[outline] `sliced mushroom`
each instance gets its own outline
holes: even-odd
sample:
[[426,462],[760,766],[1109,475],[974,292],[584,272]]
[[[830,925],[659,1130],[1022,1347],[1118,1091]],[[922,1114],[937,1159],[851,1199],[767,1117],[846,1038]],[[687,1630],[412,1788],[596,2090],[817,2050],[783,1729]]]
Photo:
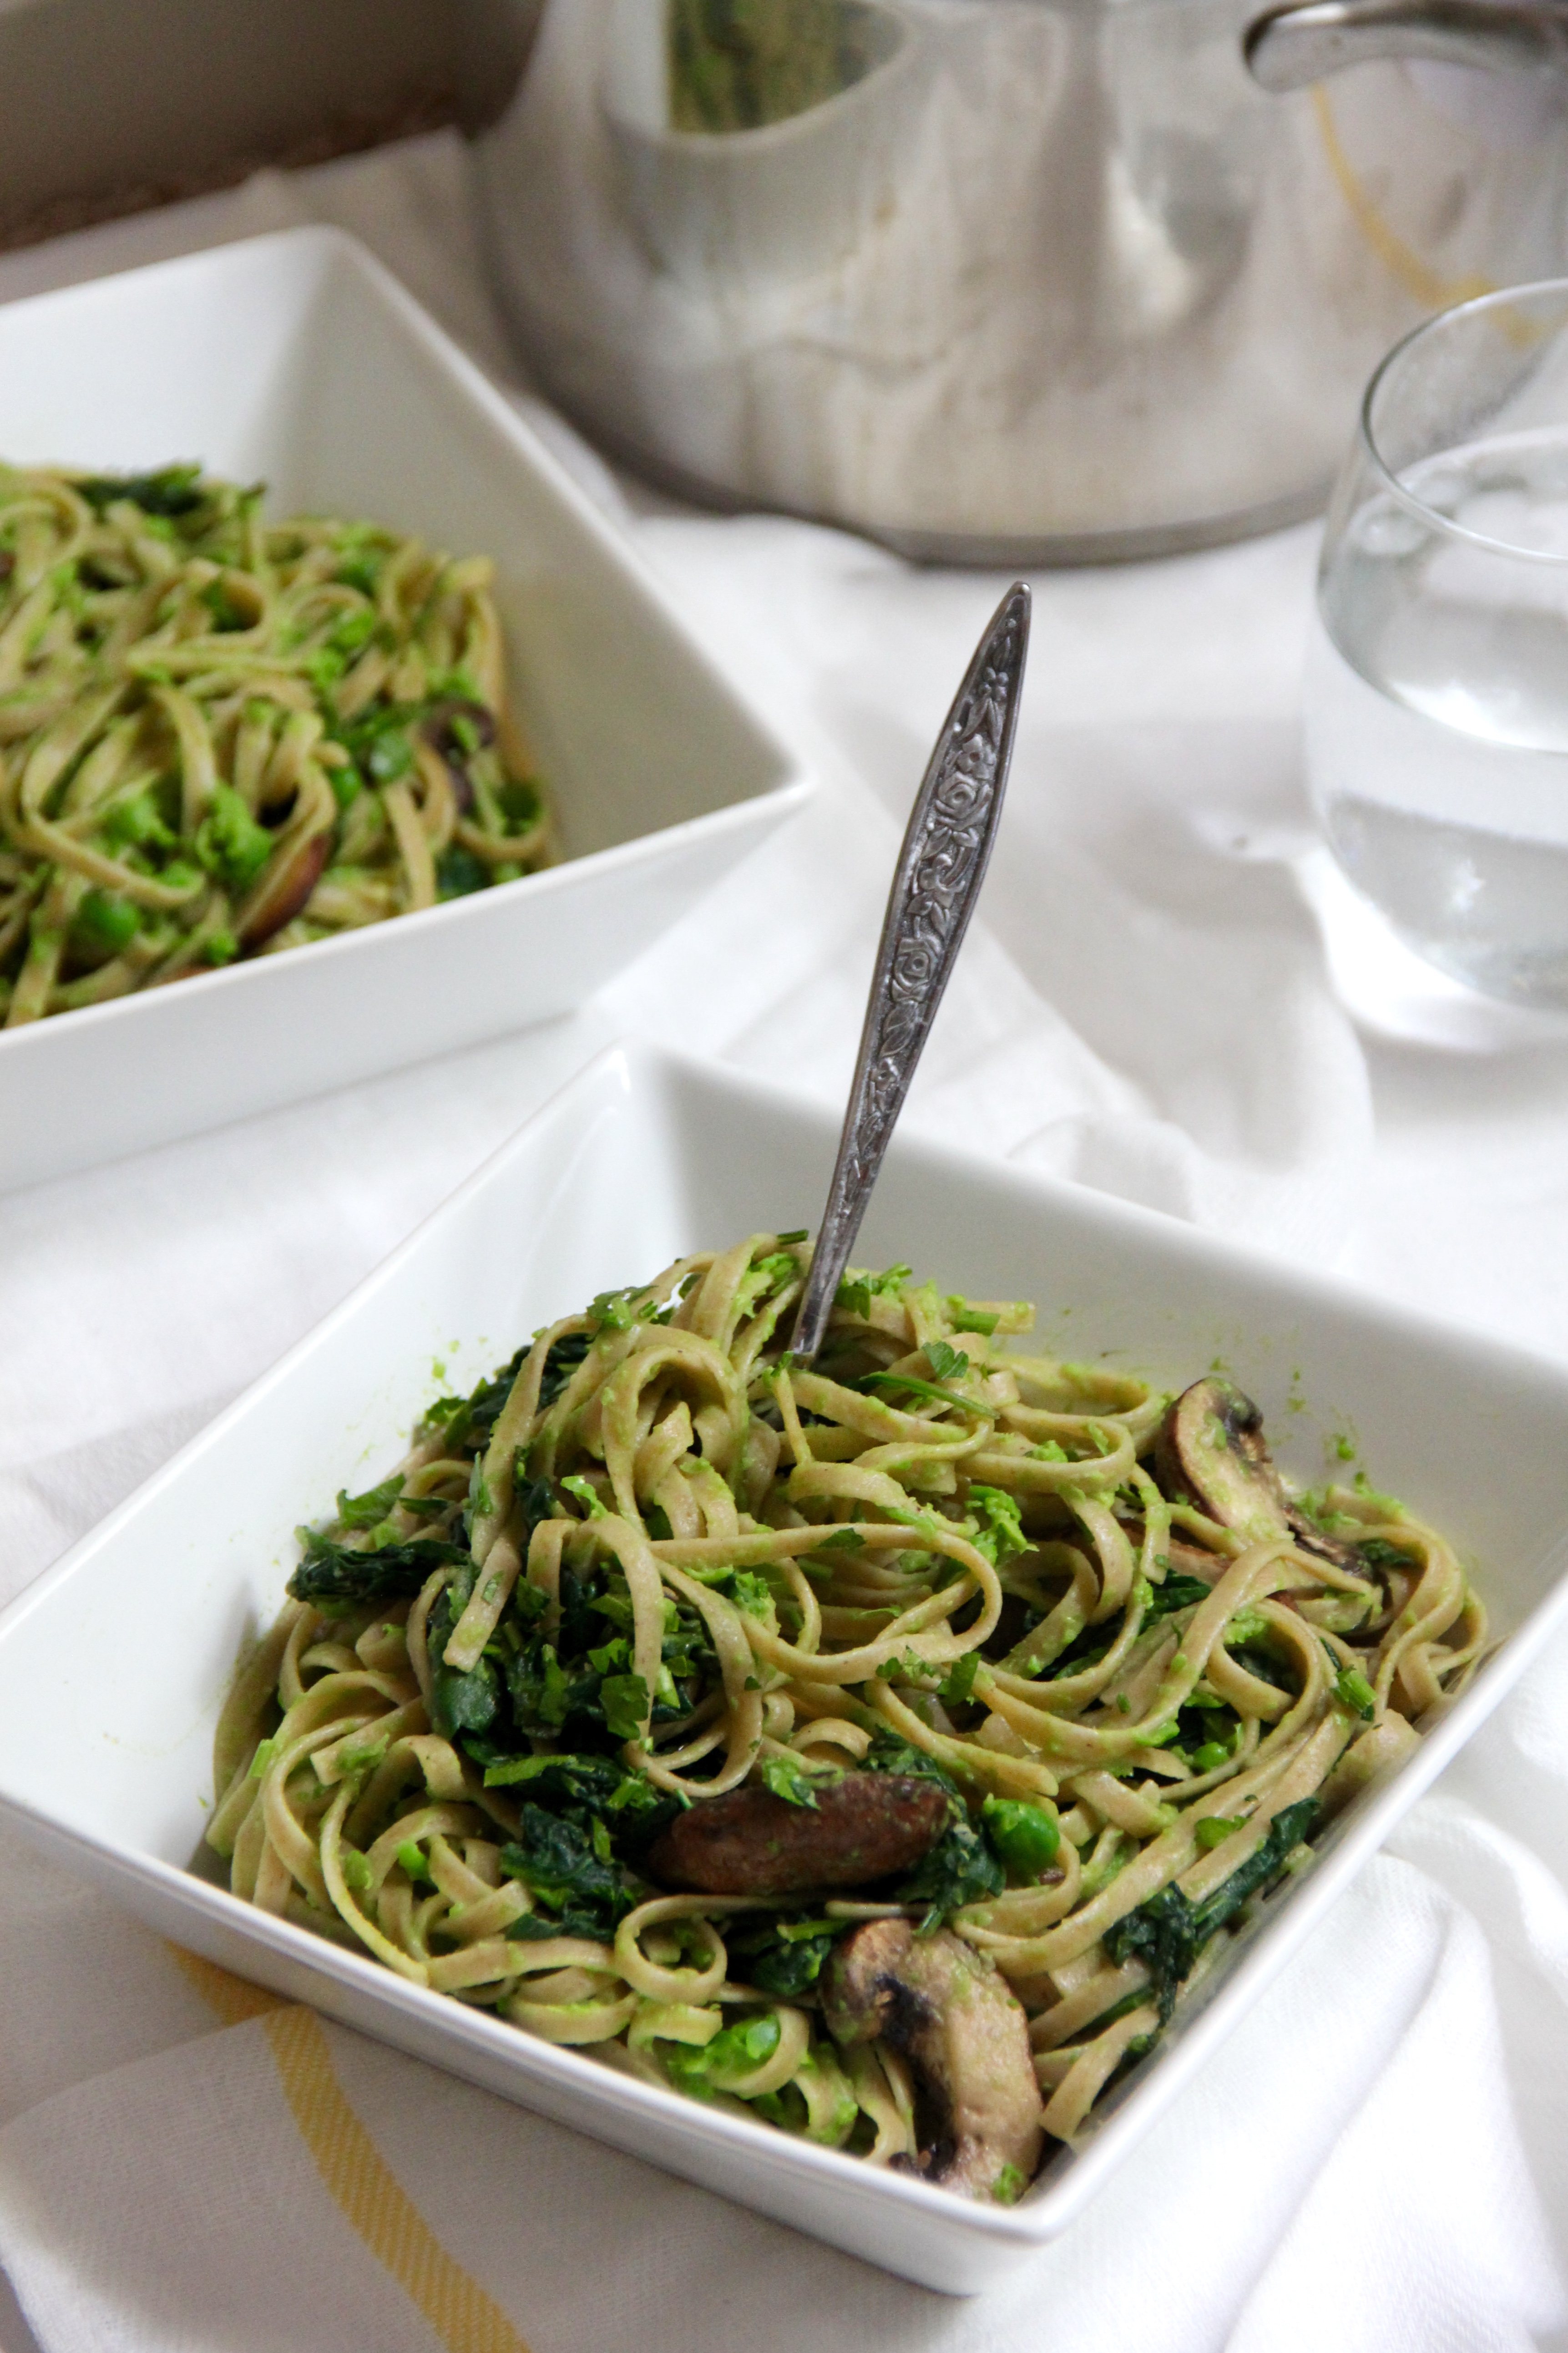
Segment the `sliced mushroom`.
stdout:
[[1268,1450],[1258,1407],[1232,1383],[1212,1376],[1194,1384],[1171,1403],[1155,1442],[1155,1471],[1163,1490],[1173,1498],[1191,1502],[1209,1517],[1254,1542],[1287,1532],[1306,1550],[1343,1566],[1356,1567],[1348,1546],[1313,1526],[1289,1501]]
[[[1173,1535],[1168,1535],[1161,1548],[1170,1576],[1194,1577],[1213,1585],[1230,1565],[1228,1556],[1183,1541]],[[1130,1519],[1121,1524],[1135,1552],[1141,1552],[1146,1535],[1145,1524],[1140,1519]]]
[[921,1938],[905,1919],[868,1922],[839,1944],[823,1978],[828,2031],[843,2047],[883,2039],[910,2061],[923,2095],[922,2144],[917,2157],[900,2162],[930,2181],[979,2200],[1033,2178],[1043,2145],[1041,2105],[1024,2008],[991,1963],[946,1929]]
[[310,899],[328,861],[331,835],[324,831],[308,837],[280,862],[276,872],[268,876],[245,910],[238,937],[243,949],[253,952],[300,913]]
[[788,1802],[751,1783],[695,1804],[670,1825],[649,1852],[649,1872],[663,1883],[713,1894],[782,1894],[800,1889],[859,1886],[912,1869],[942,1835],[948,1820],[949,1800],[942,1788],[916,1777],[855,1772],[818,1788],[815,1808]]
[[465,719],[482,748],[493,744],[497,733],[494,715],[482,702],[455,697],[433,706],[421,723],[421,732],[441,758],[447,770],[459,813],[466,814],[473,807],[474,789],[466,764],[471,754],[466,753],[455,731],[454,721]]

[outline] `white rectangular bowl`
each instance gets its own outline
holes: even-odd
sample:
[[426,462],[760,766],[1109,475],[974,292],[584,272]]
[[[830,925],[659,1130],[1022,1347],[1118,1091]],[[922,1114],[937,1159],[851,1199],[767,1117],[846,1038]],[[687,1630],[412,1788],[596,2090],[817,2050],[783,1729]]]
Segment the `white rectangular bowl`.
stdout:
[[799,765],[707,660],[662,590],[489,382],[363,248],[335,230],[303,227],[0,307],[0,460],[121,471],[196,459],[220,475],[269,483],[269,516],[308,510],[374,519],[459,553],[492,554],[512,701],[554,797],[566,862],[516,885],[0,1034],[0,1191],[283,1103],[572,1009],[634,957],[807,797]]
[[[1494,1704],[1564,1611],[1568,1373],[1229,1248],[1155,1214],[915,1143],[894,1143],[857,1255],[871,1264],[901,1259],[973,1295],[1033,1297],[1044,1342],[1079,1358],[1105,1353],[1173,1387],[1222,1356],[1312,1475],[1326,1432],[1353,1427],[1374,1474],[1448,1532],[1476,1564],[1503,1646],[1394,1780],[1344,1817],[1311,1870],[1276,1896],[1208,2001],[1143,2063],[1080,2153],[1059,2155],[1016,2209],[978,2205],[652,2088],[399,1978],[195,1877],[216,1715],[241,1642],[275,1614],[295,1552],[290,1531],[394,1464],[434,1386],[468,1386],[510,1354],[520,1335],[690,1250],[809,1221],[824,1194],[837,1135],[829,1117],[732,1076],[639,1050],[615,1049],[582,1072],[311,1335],[0,1618],[0,1808],[47,1849],[181,1944],[399,2047],[928,2286],[974,2293],[1069,2222],[1326,1910],[1351,1874]],[[1473,1475],[1483,1459],[1507,1468],[1489,1484]]]

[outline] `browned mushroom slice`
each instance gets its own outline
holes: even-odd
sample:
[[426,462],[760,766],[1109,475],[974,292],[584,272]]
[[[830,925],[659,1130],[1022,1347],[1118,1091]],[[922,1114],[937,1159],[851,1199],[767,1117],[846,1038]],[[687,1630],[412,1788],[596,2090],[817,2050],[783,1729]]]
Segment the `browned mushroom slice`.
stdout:
[[[1228,1556],[1205,1549],[1171,1535],[1161,1546],[1168,1575],[1179,1577],[1193,1577],[1213,1585],[1230,1565]],[[1135,1551],[1141,1551],[1146,1538],[1146,1525],[1142,1519],[1129,1519],[1122,1523],[1126,1534]]]
[[[483,703],[456,697],[433,705],[421,723],[421,732],[445,763],[459,813],[466,815],[474,803],[474,788],[466,765],[475,747],[485,748],[495,743],[497,729],[494,716]],[[474,743],[467,746],[462,740],[463,731],[470,733]]]
[[1042,2148],[1041,2105],[1024,2008],[991,1963],[946,1929],[921,1938],[904,1919],[868,1922],[839,1944],[824,1976],[824,2000],[828,2030],[843,2047],[882,2039],[910,2060],[923,2094],[920,2153],[903,2163],[926,2179],[973,2198],[1012,2194],[1033,2177]]
[[1174,1499],[1191,1502],[1209,1517],[1254,1542],[1288,1532],[1304,1548],[1342,1565],[1354,1566],[1347,1546],[1316,1528],[1289,1501],[1268,1450],[1258,1407],[1229,1381],[1213,1376],[1194,1383],[1173,1401],[1162,1424],[1155,1446],[1155,1469],[1162,1489]]
[[238,935],[242,948],[253,952],[300,913],[309,901],[326,865],[331,847],[331,835],[324,830],[306,839],[281,862],[276,873],[268,877],[246,911]]
[[921,1778],[878,1773],[852,1773],[819,1788],[815,1808],[790,1803],[751,1783],[695,1804],[670,1825],[649,1852],[649,1871],[663,1883],[714,1894],[786,1893],[796,1889],[859,1886],[912,1869],[942,1834],[948,1819],[949,1799],[941,1788]]

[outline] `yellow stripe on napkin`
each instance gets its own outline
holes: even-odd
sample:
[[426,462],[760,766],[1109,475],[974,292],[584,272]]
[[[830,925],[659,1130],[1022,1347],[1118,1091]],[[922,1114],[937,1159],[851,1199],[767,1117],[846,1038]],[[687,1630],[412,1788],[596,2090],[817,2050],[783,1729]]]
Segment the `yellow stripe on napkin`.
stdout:
[[342,2089],[321,2021],[309,2008],[291,2005],[173,1944],[169,1948],[186,1977],[227,2026],[260,2016],[289,2106],[326,2188],[352,2227],[414,2303],[449,2353],[529,2353],[529,2348],[499,2306],[444,2248],[382,2157]]
[[289,2106],[325,2184],[350,2223],[421,2311],[451,2353],[528,2353],[528,2348],[500,2307],[444,2249],[385,2163],[342,2089],[319,2018],[310,2010],[288,2007],[267,2017],[265,2029]]
[[167,1947],[186,1978],[227,2027],[286,2006],[283,1999],[237,1977],[216,1964],[170,1942]]

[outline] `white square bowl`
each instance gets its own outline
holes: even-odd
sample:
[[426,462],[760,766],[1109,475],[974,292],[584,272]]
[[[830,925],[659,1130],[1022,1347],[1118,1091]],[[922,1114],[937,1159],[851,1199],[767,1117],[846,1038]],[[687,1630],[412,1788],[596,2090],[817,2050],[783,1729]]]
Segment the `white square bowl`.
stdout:
[[[520,1335],[690,1250],[810,1220],[824,1193],[837,1136],[830,1118],[731,1075],[638,1050],[614,1049],[581,1073],[308,1338],[0,1618],[0,1809],[47,1849],[181,1944],[374,2035],[926,2285],[975,2293],[1068,2223],[1323,1914],[1351,1874],[1498,1700],[1565,1612],[1568,1539],[1568,1372],[1241,1252],[1149,1212],[914,1142],[894,1144],[857,1255],[874,1264],[900,1258],[973,1295],[1034,1297],[1045,1342],[1081,1357],[1105,1353],[1173,1387],[1222,1356],[1310,1474],[1323,1433],[1353,1426],[1378,1481],[1405,1494],[1475,1561],[1502,1646],[1394,1778],[1340,1819],[1311,1870],[1273,1897],[1212,1993],[1141,2066],[1079,2154],[1060,2153],[1016,2208],[978,2205],[643,2084],[430,1991],[241,1902],[188,1868],[200,1845],[213,1726],[240,1642],[280,1605],[297,1524],[395,1463],[433,1385],[468,1386],[509,1355]],[[1475,1478],[1478,1460],[1500,1466],[1493,1482]]]
[[511,695],[554,797],[566,862],[514,885],[0,1034],[0,1191],[190,1133],[568,1011],[632,959],[807,797],[810,787],[795,760],[705,658],[661,589],[485,377],[364,250],[336,230],[303,227],[0,307],[0,459],[119,472],[196,458],[217,474],[269,483],[269,515],[309,510],[375,519],[458,552],[492,554]]

